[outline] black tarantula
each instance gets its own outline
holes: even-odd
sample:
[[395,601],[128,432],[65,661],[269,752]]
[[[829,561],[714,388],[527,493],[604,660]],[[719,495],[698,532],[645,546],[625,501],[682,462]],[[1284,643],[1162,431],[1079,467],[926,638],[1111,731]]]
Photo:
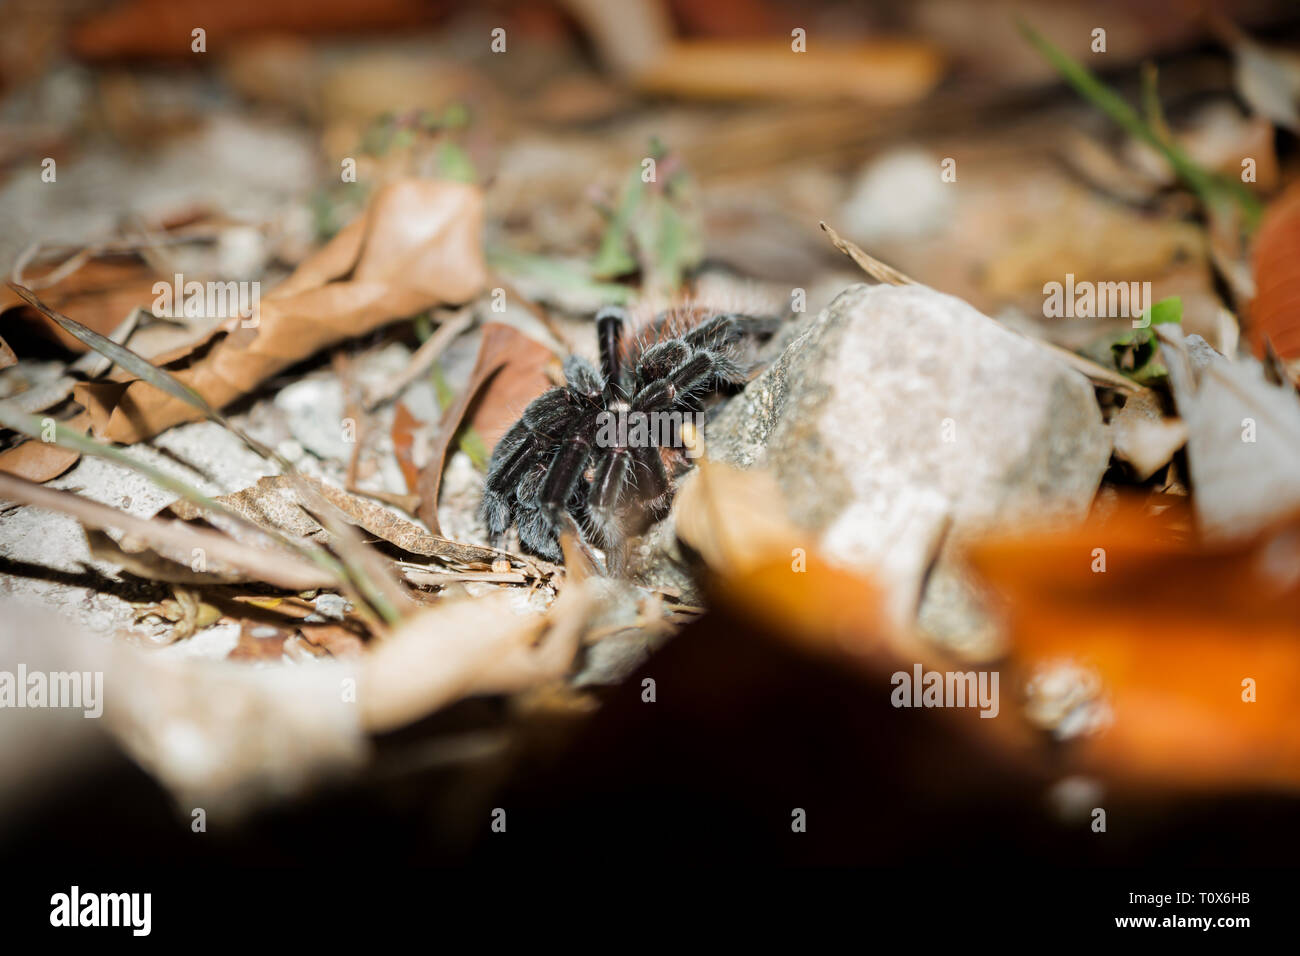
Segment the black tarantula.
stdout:
[[[595,315],[601,368],[574,354],[564,362],[565,385],[551,388],[529,404],[518,421],[500,438],[491,460],[480,513],[495,543],[514,524],[525,549],[557,562],[563,558],[557,537],[564,529],[574,533],[580,545],[590,541],[606,549],[610,569],[621,567],[629,515],[656,516],[670,503],[673,483],[660,449],[679,456],[682,443],[679,428],[665,441],[662,428],[646,426],[655,413],[702,414],[704,398],[720,389],[744,383],[749,370],[739,362],[737,345],[744,332],[738,315],[716,314],[680,335],[655,342],[652,336],[626,341],[627,318],[622,309],[610,307]],[[673,418],[660,415],[655,423]]]

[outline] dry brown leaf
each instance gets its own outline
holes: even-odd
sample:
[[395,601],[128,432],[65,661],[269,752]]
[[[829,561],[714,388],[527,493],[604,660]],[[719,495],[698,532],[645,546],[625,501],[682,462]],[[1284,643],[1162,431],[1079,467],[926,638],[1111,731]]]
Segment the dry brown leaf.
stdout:
[[[0,471],[38,483],[42,483],[54,479],[72,467],[80,458],[80,452],[49,442],[27,440],[0,453]],[[90,428],[90,416],[83,412],[61,424],[85,434]]]
[[395,404],[391,436],[394,448],[394,454],[404,478],[407,491],[416,497],[418,510],[418,499],[417,490],[419,486],[420,471],[414,460],[414,451],[416,435],[424,430],[425,425],[414,417],[405,404],[399,401]]
[[[53,310],[74,316],[84,325],[106,336],[138,307],[147,307],[156,297],[152,290],[157,277],[151,268],[134,257],[113,256],[102,258],[92,258],[70,275],[48,288],[39,286],[40,270],[27,269],[23,274],[39,292],[42,301]],[[58,342],[63,348],[79,354],[88,351],[88,347],[25,302],[7,286],[0,289],[0,317],[6,324],[20,320],[42,335]]]
[[690,40],[672,42],[649,68],[634,75],[638,87],[653,93],[710,98],[779,99],[848,98],[870,103],[894,105],[913,102],[928,93],[943,75],[943,60],[933,45],[917,41],[882,41],[853,44],[822,44],[813,56],[792,56],[789,40]]
[[365,644],[356,631],[342,624],[334,623],[300,625],[300,631],[305,640],[327,652],[331,656],[338,658],[348,658],[358,656],[364,652]]
[[0,339],[0,370],[7,368],[17,363],[17,357],[13,350],[1,336]]
[[[495,448],[497,441],[519,417],[528,403],[554,384],[545,369],[557,359],[552,351],[530,336],[510,326],[502,326],[494,328],[491,342],[484,347],[505,358],[505,364],[480,393],[472,408],[469,423],[478,433],[489,451]],[[489,338],[485,329],[485,344]]]
[[[1038,534],[987,540],[970,549],[972,566],[1004,599],[1017,659],[1029,668],[1065,658],[1100,674],[1113,716],[1111,727],[1080,743],[1086,761],[1113,775],[1214,786],[1300,786],[1300,609],[1300,515],[1247,542],[1210,547],[1181,542],[1171,530],[1173,516],[1152,517],[1136,502],[1125,502],[1106,520],[1067,534]],[[1255,681],[1256,700],[1244,700],[1246,679]]]
[[1285,360],[1300,357],[1300,183],[1288,189],[1268,209],[1256,237],[1254,250],[1256,294],[1250,308],[1249,337],[1256,355],[1263,357],[1265,339],[1271,341],[1274,351]]
[[[340,0],[322,2],[269,4],[258,0],[226,0],[216,6],[204,0],[132,0],[128,2],[90,10],[74,29],[71,42],[78,54],[89,59],[161,58],[174,59],[189,55],[190,24],[203,24],[215,49],[232,50],[258,35],[278,35],[352,34],[364,30],[392,30],[429,24],[437,19],[440,5],[417,0],[374,0],[363,7]],[[176,36],[184,37],[186,42],[177,44]]]
[[237,645],[228,655],[229,660],[260,661],[280,661],[285,651],[285,642],[295,634],[292,630],[261,622],[243,621]]
[[555,358],[549,349],[511,325],[493,322],[485,325],[476,363],[467,386],[456,403],[445,410],[440,420],[431,458],[421,473],[418,491],[421,501],[418,517],[436,533],[440,527],[437,512],[441,481],[451,443],[464,422],[468,421],[479,433],[489,451],[528,403],[552,383],[543,370]]
[[[209,340],[183,357],[170,357],[173,374],[218,409],[250,391],[271,376],[327,346],[437,305],[468,300],[483,287],[487,273],[482,250],[483,198],[479,188],[461,183],[408,179],[382,188],[362,215],[304,263],[286,281],[262,299],[254,327],[245,327],[239,317],[227,321]],[[170,426],[202,417],[195,408],[145,383],[120,373],[113,382],[83,384],[74,394],[91,413],[96,437],[127,444],[147,438]]]

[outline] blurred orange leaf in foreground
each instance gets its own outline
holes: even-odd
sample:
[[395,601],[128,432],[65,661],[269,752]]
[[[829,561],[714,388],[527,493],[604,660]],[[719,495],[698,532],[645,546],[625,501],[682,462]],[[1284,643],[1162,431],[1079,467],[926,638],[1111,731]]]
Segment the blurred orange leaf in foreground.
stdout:
[[1300,787],[1300,514],[1241,544],[1210,546],[1178,541],[1165,520],[1151,516],[1135,503],[1126,501],[1110,518],[1070,533],[1003,537],[973,545],[968,555],[975,570],[1004,600],[1016,659],[1028,668],[1064,658],[1097,671],[1103,682],[1114,719],[1108,728],[1082,742],[1082,757],[1100,772],[1188,785]]

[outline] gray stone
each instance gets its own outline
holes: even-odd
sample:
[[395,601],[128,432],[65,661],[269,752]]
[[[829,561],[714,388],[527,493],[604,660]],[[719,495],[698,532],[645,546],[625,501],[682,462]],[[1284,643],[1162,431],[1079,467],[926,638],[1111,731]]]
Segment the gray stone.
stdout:
[[776,474],[793,521],[823,535],[823,549],[844,563],[871,568],[884,580],[895,616],[913,620],[921,606],[921,586],[941,557],[944,607],[929,615],[945,644],[977,656],[992,652],[989,623],[969,607],[965,613],[947,605],[966,600],[949,576],[953,545],[969,534],[1031,520],[1077,520],[1085,515],[1110,457],[1111,445],[1091,385],[1040,345],[1009,330],[962,301],[927,288],[855,285],[845,290],[707,429],[709,453],[742,467],[763,464]]

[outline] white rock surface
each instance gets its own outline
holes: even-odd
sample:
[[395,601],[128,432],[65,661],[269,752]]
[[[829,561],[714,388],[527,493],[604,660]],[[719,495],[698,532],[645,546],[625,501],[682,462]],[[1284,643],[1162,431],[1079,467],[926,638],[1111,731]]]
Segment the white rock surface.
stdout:
[[[1008,330],[960,300],[924,287],[853,286],[843,292],[796,341],[708,427],[710,452],[745,467],[762,461],[776,473],[793,520],[823,536],[823,548],[847,563],[871,568],[886,581],[894,610],[901,619],[917,613],[921,587],[939,551],[946,566],[953,542],[981,530],[1031,521],[1078,520],[1086,514],[1110,456],[1111,445],[1090,383],[1036,343]],[[978,655],[991,652],[989,628],[967,612],[938,607],[923,611],[952,647]],[[964,601],[948,574],[931,575],[947,582],[944,601]]]

